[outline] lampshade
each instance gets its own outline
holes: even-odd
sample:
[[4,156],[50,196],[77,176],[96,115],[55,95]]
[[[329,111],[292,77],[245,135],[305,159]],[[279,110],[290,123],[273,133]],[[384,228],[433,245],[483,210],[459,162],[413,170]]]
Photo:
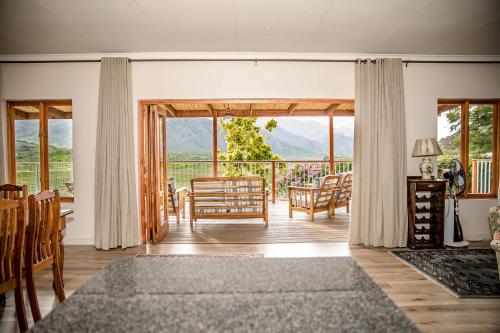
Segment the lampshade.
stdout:
[[424,156],[430,156],[443,155],[442,151],[439,146],[437,140],[434,138],[427,138],[423,139],[417,139],[415,143],[412,155],[413,157]]

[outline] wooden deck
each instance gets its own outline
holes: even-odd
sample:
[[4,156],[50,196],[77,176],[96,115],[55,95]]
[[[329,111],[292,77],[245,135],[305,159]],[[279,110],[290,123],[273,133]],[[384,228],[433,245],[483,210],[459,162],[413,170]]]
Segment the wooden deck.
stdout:
[[315,222],[311,221],[307,213],[294,212],[293,219],[289,219],[287,203],[277,203],[269,205],[269,226],[265,228],[262,219],[209,220],[200,220],[196,222],[193,230],[189,229],[189,215],[178,224],[172,218],[169,224],[169,231],[167,235],[160,243],[167,244],[262,244],[285,243],[308,243],[331,242],[344,242],[348,240],[350,216],[344,208],[338,208],[335,218],[328,218],[327,213],[323,212],[315,214]]

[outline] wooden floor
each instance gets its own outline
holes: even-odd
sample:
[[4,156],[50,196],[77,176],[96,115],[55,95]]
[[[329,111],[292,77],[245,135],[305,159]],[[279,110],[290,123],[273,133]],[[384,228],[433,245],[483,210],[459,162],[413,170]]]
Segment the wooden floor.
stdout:
[[[124,250],[97,251],[91,246],[66,246],[65,279],[65,288],[68,296],[72,293],[115,258],[145,253],[158,254],[227,254],[238,253],[261,254],[265,257],[292,257],[353,256],[363,268],[388,295],[408,316],[424,332],[500,332],[500,299],[458,299],[444,288],[425,277],[389,253],[388,249],[356,247],[350,247],[347,242],[278,243],[244,244],[201,244],[189,243],[146,245]],[[57,304],[51,286],[51,273],[47,271],[36,275],[37,287],[42,315],[46,315]],[[17,332],[17,324],[15,317],[13,295],[9,292],[5,312],[0,318],[0,332]],[[28,313],[31,325],[33,324],[31,320],[28,306]],[[475,246],[485,246],[488,244],[482,243]]]
[[288,215],[288,205],[284,203],[270,204],[269,211],[269,224],[266,228],[262,219],[214,220],[198,220],[191,231],[189,224],[189,216],[177,224],[174,218],[170,219],[168,234],[161,243],[184,244],[204,244],[208,243],[219,244],[255,244],[298,243],[331,242],[340,241],[344,242],[348,240],[349,226],[350,217],[345,208],[338,208],[334,218],[329,218],[326,212],[315,213],[315,221],[311,222],[310,215],[300,212],[294,212],[291,220]]

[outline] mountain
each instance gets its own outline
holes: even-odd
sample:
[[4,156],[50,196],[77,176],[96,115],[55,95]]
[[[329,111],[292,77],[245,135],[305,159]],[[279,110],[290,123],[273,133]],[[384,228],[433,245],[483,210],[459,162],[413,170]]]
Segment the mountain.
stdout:
[[[72,149],[72,120],[62,119],[50,119],[48,123],[49,145],[51,145],[66,149]],[[32,120],[16,120],[15,125],[16,141],[35,142],[39,142],[39,122]]]
[[[271,132],[262,128],[262,133],[267,136],[274,153],[285,159],[324,159],[328,154],[328,125],[318,121],[294,118],[278,118],[278,127]],[[178,159],[210,159],[212,151],[212,118],[175,118],[168,120],[167,137],[169,155]],[[61,150],[72,150],[72,121],[63,119],[50,119],[49,124],[49,143],[51,151],[57,151],[64,155],[72,153],[65,153]],[[38,122],[31,120],[17,120],[15,125],[17,148],[22,150],[27,159],[31,150],[37,150],[36,145],[38,141]],[[335,130],[334,142],[336,156],[352,156],[353,148],[353,140],[349,130]],[[218,136],[219,149],[224,151],[226,147],[223,133],[219,131]],[[257,122],[261,127],[269,119],[259,118]]]
[[[324,159],[328,154],[328,128],[325,124],[314,121],[309,121],[287,118],[278,118],[278,127],[271,132],[262,128],[262,133],[268,137],[268,142],[275,153],[285,159]],[[168,120],[168,147],[169,155],[178,159],[195,158],[193,159],[211,158],[212,144],[212,120],[208,118],[178,118]],[[340,132],[335,132],[334,141],[336,156],[352,156],[353,146],[353,137]],[[218,145],[220,150],[225,150],[224,133],[218,132]],[[257,123],[262,126],[267,119],[259,119]]]

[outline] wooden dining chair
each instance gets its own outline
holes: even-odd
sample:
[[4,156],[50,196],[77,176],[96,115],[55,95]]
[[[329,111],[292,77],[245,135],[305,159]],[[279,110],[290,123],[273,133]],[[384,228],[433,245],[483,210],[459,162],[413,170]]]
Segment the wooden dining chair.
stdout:
[[34,278],[34,273],[38,272],[51,266],[53,272],[54,284],[53,284],[56,295],[61,303],[65,299],[65,295],[59,261],[60,260],[59,253],[58,234],[60,210],[60,199],[58,189],[53,192],[49,191],[43,191],[35,195],[30,195],[28,200],[29,210],[29,221],[26,234],[25,275],[29,300],[33,317],[35,322],[41,319],[41,315],[38,302]]
[[22,186],[13,184],[2,184],[4,185],[0,185],[0,199],[8,199],[15,200],[23,198],[28,198],[28,187],[25,185]]
[[28,218],[28,208],[27,197],[15,200],[3,199],[0,200],[0,295],[8,291],[14,289],[15,304],[18,323],[21,332],[27,331],[28,327],[24,303],[22,283],[22,257],[24,248],[25,232],[26,225],[25,222]]

